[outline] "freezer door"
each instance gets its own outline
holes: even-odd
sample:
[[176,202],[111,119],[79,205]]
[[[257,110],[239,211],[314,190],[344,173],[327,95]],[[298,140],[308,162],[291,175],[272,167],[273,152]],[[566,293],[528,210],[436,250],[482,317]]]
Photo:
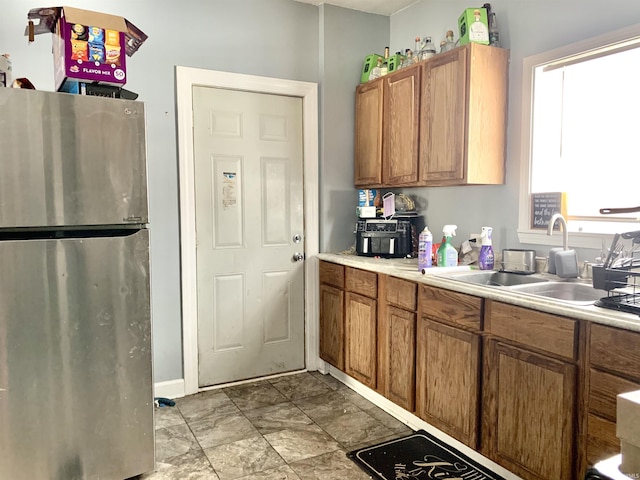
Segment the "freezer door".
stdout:
[[127,236],[104,238],[76,238],[55,240],[1,241],[0,249],[0,479],[83,479],[120,480],[154,469],[154,436],[148,247],[148,230],[140,230]]
[[139,224],[148,222],[146,174],[146,152],[143,103],[116,99],[19,89],[6,89],[0,91],[0,227],[45,227],[111,224]]

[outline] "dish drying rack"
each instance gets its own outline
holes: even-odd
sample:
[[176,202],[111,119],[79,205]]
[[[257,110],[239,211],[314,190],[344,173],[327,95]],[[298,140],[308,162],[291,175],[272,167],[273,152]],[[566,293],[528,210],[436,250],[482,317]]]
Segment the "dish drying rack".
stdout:
[[[602,265],[593,265],[592,270],[592,278],[594,288],[607,291],[607,296],[597,301],[595,305],[602,307],[636,314],[640,315],[640,258],[635,255],[640,252],[636,249],[640,242],[640,231],[617,235],[615,235],[609,253]],[[631,256],[623,256],[618,258],[623,250],[621,239],[632,239],[633,247],[630,252]]]

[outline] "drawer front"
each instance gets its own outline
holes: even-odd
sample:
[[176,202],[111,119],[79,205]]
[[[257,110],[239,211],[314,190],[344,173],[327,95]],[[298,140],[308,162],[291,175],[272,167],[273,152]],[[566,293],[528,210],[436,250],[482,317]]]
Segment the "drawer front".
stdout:
[[346,290],[372,298],[377,298],[378,288],[377,274],[373,272],[347,267],[346,266],[345,277]]
[[425,285],[420,285],[419,296],[419,307],[421,316],[425,316],[451,324],[462,326],[477,331],[481,329],[482,303],[482,298],[443,289],[430,287]]
[[601,418],[595,415],[589,414],[587,422],[587,462],[593,464],[617,454],[620,453],[620,444],[619,440],[616,436],[616,423]]
[[506,339],[569,359],[575,360],[577,356],[577,334],[578,326],[577,321],[571,319],[494,301],[485,301],[485,329],[492,334]]
[[336,287],[344,290],[345,281],[344,280],[344,272],[345,268],[341,265],[335,264],[330,262],[320,261],[319,270],[319,275],[320,283],[328,284]]
[[615,422],[617,418],[616,410],[617,400],[616,396],[619,394],[633,391],[640,390],[640,383],[635,383],[630,381],[592,368],[590,369],[589,388],[589,411],[598,415],[610,421]]
[[417,283],[412,282],[389,276],[387,277],[386,300],[387,303],[409,311],[417,311]]
[[640,380],[640,334],[635,332],[628,331],[597,324],[590,324],[591,332],[589,346],[589,362],[591,366],[595,366],[636,380]]

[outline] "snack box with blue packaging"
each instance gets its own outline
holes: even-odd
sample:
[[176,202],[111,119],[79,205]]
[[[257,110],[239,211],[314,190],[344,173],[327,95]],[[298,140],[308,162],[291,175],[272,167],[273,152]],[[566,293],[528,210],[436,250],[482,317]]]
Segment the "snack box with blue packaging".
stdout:
[[28,23],[25,33],[32,42],[34,35],[53,32],[54,77],[56,90],[63,91],[66,80],[75,81],[79,80],[121,86],[127,82],[126,56],[132,56],[148,37],[141,30],[123,17],[65,6],[57,7],[34,8],[28,12]]

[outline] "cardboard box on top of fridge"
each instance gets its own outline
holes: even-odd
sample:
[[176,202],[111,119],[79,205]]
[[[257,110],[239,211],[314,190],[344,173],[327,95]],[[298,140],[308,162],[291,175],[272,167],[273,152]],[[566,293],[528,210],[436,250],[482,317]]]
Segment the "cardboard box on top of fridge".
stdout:
[[137,27],[123,17],[65,6],[36,8],[32,9],[28,12],[28,25],[25,33],[32,42],[34,34],[53,33],[54,74],[56,90],[63,90],[65,82],[86,81],[122,86],[127,82],[126,56],[132,56],[148,37]]
[[487,45],[489,44],[489,36],[487,12],[486,8],[468,8],[463,11],[458,20],[460,38],[459,43],[461,46],[471,42]]

